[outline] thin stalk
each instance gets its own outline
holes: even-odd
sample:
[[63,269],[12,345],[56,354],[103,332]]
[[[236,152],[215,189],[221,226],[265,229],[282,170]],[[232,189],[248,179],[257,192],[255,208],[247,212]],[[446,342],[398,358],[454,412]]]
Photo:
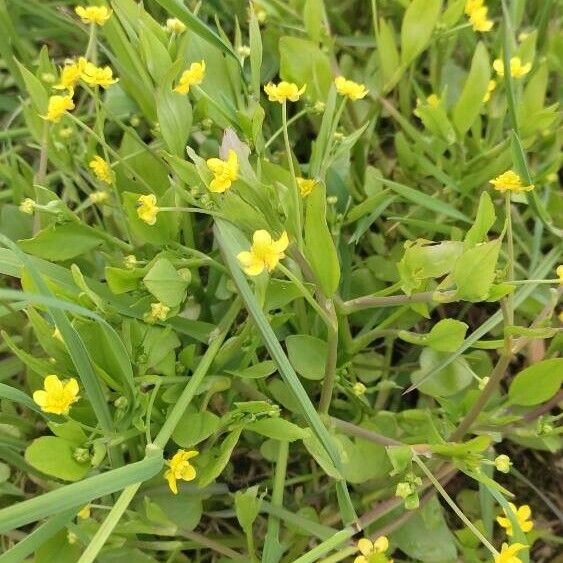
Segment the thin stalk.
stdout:
[[240,310],[241,306],[240,300],[236,299],[231,306],[223,318],[220,324],[210,337],[210,343],[208,348],[182,393],[174,405],[164,424],[155,439],[154,444],[159,447],[164,448],[175,429],[180,419],[189,405],[202,381],[207,374],[220,348]]
[[481,411],[486,405],[502,379],[510,362],[511,355],[509,351],[504,350],[499,359],[487,384],[469,411],[462,420],[458,427],[450,437],[448,441],[456,441],[461,439],[470,428],[479,415]]
[[328,414],[331,402],[336,379],[337,356],[338,346],[338,330],[328,330],[327,347],[327,354],[325,366],[325,371],[318,411],[320,415]]
[[335,322],[319,304],[303,284],[287,267],[280,263],[277,268],[287,277],[292,281],[306,300],[320,316],[330,330],[334,331],[336,327]]
[[[287,121],[287,126],[291,125],[304,115],[312,111],[312,108],[305,108],[297,113]],[[284,129],[283,125],[275,131],[270,138],[265,144],[265,149],[267,149],[279,135],[283,133]]]
[[348,314],[359,311],[372,308],[391,307],[414,303],[432,302],[435,292],[429,291],[407,295],[399,295],[378,297],[374,296],[365,296],[346,301],[341,304],[341,309],[343,313]]
[[48,142],[49,122],[45,120],[43,124],[42,136],[40,148],[40,156],[38,168],[37,172],[34,179],[35,184],[43,185],[45,181],[47,167],[48,157]]
[[[513,232],[511,212],[511,201],[510,190],[505,195],[505,211],[506,215],[507,237],[508,271],[508,284],[514,279],[514,247]],[[506,298],[507,302],[507,308],[508,316],[507,320],[510,325],[514,325],[514,297],[511,292]]]
[[288,132],[287,107],[287,103],[285,100],[282,104],[282,118],[284,142],[293,185],[292,195],[292,199],[295,215],[294,219],[297,239],[297,244],[299,251],[303,251],[302,228],[302,215],[300,194],[300,190],[297,181],[289,139]]
[[[275,507],[283,507],[283,499],[286,477],[289,446],[289,442],[283,441],[278,442],[278,452],[274,477],[271,505]],[[280,520],[278,516],[274,514],[270,514],[268,520],[268,526],[264,549],[264,558],[276,559],[277,548],[279,544],[279,538]]]
[[494,547],[465,515],[461,509],[456,504],[440,483],[415,453],[413,459],[447,503],[461,520],[492,554],[495,558],[499,553]]
[[158,207],[159,211],[172,212],[199,213],[214,216],[222,217],[224,216],[220,213],[196,207]]

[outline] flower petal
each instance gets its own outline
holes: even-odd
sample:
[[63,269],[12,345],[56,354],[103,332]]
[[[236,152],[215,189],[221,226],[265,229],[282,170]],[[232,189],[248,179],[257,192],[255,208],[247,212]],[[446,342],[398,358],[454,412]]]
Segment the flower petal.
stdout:
[[47,375],[44,381],[44,388],[48,393],[59,392],[63,390],[63,385],[60,379],[55,375]]
[[374,546],[373,542],[366,538],[361,538],[358,542],[357,546],[362,555],[367,557],[368,556],[372,554],[374,550]]
[[45,406],[47,402],[47,392],[43,390],[38,390],[33,393],[33,401],[41,407]]

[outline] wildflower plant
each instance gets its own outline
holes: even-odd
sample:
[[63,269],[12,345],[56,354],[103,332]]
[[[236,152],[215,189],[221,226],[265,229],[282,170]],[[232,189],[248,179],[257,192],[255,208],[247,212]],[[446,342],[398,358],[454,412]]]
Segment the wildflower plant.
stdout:
[[174,0],[113,0],[80,4],[6,1],[0,15],[3,127],[0,142],[0,561],[233,561],[296,562],[483,561],[517,563],[557,557],[555,512],[549,499],[557,492],[556,456],[560,450],[563,292],[560,118],[555,77],[561,69],[558,3],[416,0],[404,1],[178,2]]

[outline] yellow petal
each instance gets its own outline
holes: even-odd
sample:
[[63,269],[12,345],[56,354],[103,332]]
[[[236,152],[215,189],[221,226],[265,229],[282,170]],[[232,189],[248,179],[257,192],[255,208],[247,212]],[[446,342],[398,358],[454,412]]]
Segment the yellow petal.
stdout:
[[379,536],[373,543],[374,551],[377,553],[383,553],[387,551],[389,547],[389,542],[386,536]]
[[372,554],[374,550],[374,544],[369,539],[363,538],[358,541],[358,542],[357,546],[359,551],[366,557]]
[[70,393],[74,396],[76,396],[79,392],[79,386],[77,381],[75,378],[71,378],[66,384],[64,389],[65,391]]
[[531,509],[529,505],[523,505],[518,508],[517,513],[518,519],[524,520],[528,520],[531,516]]
[[55,375],[47,375],[44,381],[44,389],[49,393],[63,391],[63,385],[60,379]]
[[192,465],[188,464],[183,470],[182,473],[181,478],[186,481],[191,481],[195,479],[196,477],[196,470]]
[[360,555],[355,558],[353,563],[368,563],[368,559],[364,556],[362,555]]
[[265,230],[256,230],[253,235],[253,244],[259,246],[270,246],[272,243],[272,239],[270,234]]
[[275,252],[282,253],[286,250],[289,244],[289,241],[288,236],[286,231],[284,231],[278,240],[272,242],[272,247]]
[[33,399],[35,403],[42,407],[46,404],[47,400],[47,392],[43,390],[38,390],[33,393]]
[[176,479],[173,473],[169,470],[167,470],[164,476],[165,478],[168,482],[169,487],[174,494],[178,494]]

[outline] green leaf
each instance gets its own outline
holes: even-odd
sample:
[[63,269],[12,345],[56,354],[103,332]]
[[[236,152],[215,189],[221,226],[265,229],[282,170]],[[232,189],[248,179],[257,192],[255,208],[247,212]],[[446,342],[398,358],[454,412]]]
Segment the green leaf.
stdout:
[[488,192],[484,191],[481,195],[475,222],[467,232],[464,240],[467,246],[470,247],[474,246],[484,241],[489,230],[493,225],[496,219],[495,209],[491,198]]
[[261,379],[273,374],[276,370],[275,362],[269,360],[252,365],[253,366],[248,367],[237,370],[227,370],[227,373],[246,379]]
[[24,81],[26,88],[31,99],[36,112],[42,115],[47,113],[48,101],[48,94],[45,88],[38,78],[27,69],[21,63],[17,62],[20,71]]
[[254,9],[250,9],[251,12],[249,22],[249,40],[251,53],[250,54],[251,80],[252,89],[256,96],[259,97],[260,93],[261,72],[262,64],[263,50],[259,24]]
[[441,352],[452,352],[458,349],[463,342],[468,326],[466,323],[453,319],[443,319],[434,326],[428,334],[418,334],[403,330],[399,331],[399,336],[401,339],[414,344],[427,346]]
[[176,444],[184,448],[189,448],[194,446],[206,439],[217,431],[220,425],[220,417],[209,411],[196,412],[192,407],[184,412],[172,434],[172,438]]
[[258,497],[258,486],[248,487],[247,491],[237,491],[234,496],[234,500],[236,515],[242,529],[247,535],[252,534],[252,527],[254,522],[259,514],[262,503],[261,497]]
[[430,348],[425,348],[422,352],[420,358],[420,363],[421,369],[412,373],[411,378],[413,384],[417,384],[420,380],[425,382],[418,386],[421,392],[434,397],[446,397],[454,395],[466,388],[474,380],[474,374],[466,360],[463,358],[458,358],[437,373],[429,381],[424,381],[427,374],[434,368],[440,364],[447,354],[435,351]]
[[400,79],[403,69],[400,64],[400,57],[396,42],[395,33],[391,23],[389,23],[383,18],[379,18],[379,32],[377,38],[377,48],[380,65],[383,81],[383,93],[388,92],[397,82]]
[[440,13],[441,4],[441,0],[414,0],[408,5],[403,19],[401,31],[401,61],[403,66],[407,66],[425,49],[429,42]]
[[[177,307],[183,302],[186,296],[186,291],[189,284],[189,276],[182,276],[168,259],[162,258],[156,261],[143,279],[143,283],[152,295],[162,303],[172,308]],[[187,269],[183,271],[190,273]]]
[[324,184],[319,184],[307,198],[307,210],[305,222],[305,253],[310,265],[319,281],[321,288],[327,297],[331,297],[337,291],[340,280],[340,268],[337,251],[326,221],[326,194]]
[[98,246],[103,242],[102,238],[93,228],[76,223],[67,223],[60,225],[51,225],[40,231],[32,238],[18,241],[21,248],[28,253],[46,260],[50,260],[54,262],[68,260],[80,256]]
[[310,38],[313,42],[318,43],[320,38],[323,25],[324,13],[323,0],[306,0],[303,9],[303,18],[305,29]]
[[390,474],[391,476],[401,474],[410,466],[413,454],[411,446],[389,446],[385,449],[393,470]]
[[156,99],[156,104],[157,116],[161,133],[166,145],[171,153],[179,157],[184,157],[188,137],[190,136],[192,121],[192,108],[188,97],[177,93],[173,92],[168,83],[159,89]]
[[469,129],[479,114],[490,78],[490,64],[488,52],[484,44],[479,42],[475,50],[472,60],[471,67],[460,96],[453,110],[453,122],[456,129],[460,135],[464,135]]
[[410,560],[438,563],[449,563],[458,559],[455,537],[449,529],[444,517],[442,507],[436,498],[432,498],[428,503],[415,512],[411,518],[396,531],[391,534],[391,540],[407,555]]
[[279,441],[285,441],[292,442],[297,440],[304,439],[309,435],[309,431],[298,426],[282,418],[268,418],[255,421],[245,425],[245,429]]
[[307,379],[314,380],[320,380],[324,378],[326,358],[327,356],[327,345],[325,341],[309,335],[302,334],[300,335],[291,335],[287,337],[285,342],[291,364],[298,374]]
[[307,84],[306,93],[315,100],[325,101],[332,82],[332,73],[328,56],[314,43],[308,40],[289,36],[284,36],[279,39],[280,65],[280,76],[284,80],[296,83],[300,87]]
[[201,470],[199,477],[199,487],[203,488],[209,485],[218,477],[219,477],[231,458],[232,452],[237,443],[243,428],[241,427],[232,431],[223,441],[217,450],[213,452],[211,461]]
[[471,222],[467,216],[449,204],[444,202],[437,198],[429,196],[423,192],[391,180],[385,178],[381,178],[382,182],[404,198],[420,206],[435,212],[457,220],[469,223]]
[[437,454],[449,457],[458,458],[462,458],[485,451],[489,446],[491,442],[490,436],[483,435],[474,438],[466,442],[462,443],[432,444],[431,447],[431,451]]
[[31,466],[45,474],[54,477],[67,481],[77,481],[83,478],[87,473],[91,466],[89,462],[84,463],[80,463],[74,459],[73,453],[76,448],[76,444],[65,439],[54,436],[44,436],[33,441],[27,448],[25,452],[25,459]]
[[182,3],[176,0],[156,0],[167,12],[181,21],[192,31],[206,41],[218,48],[223,52],[233,57],[238,62],[238,58],[231,46],[225,40],[206,25],[198,18]]
[[453,272],[453,279],[457,287],[456,296],[460,299],[468,301],[475,302],[486,300],[496,275],[496,267],[500,249],[501,243],[499,239],[478,245],[463,252],[456,262]]
[[530,366],[517,374],[510,386],[508,395],[511,403],[523,406],[532,406],[545,402],[555,395],[559,390],[563,382],[563,358],[552,358],[537,363]]

